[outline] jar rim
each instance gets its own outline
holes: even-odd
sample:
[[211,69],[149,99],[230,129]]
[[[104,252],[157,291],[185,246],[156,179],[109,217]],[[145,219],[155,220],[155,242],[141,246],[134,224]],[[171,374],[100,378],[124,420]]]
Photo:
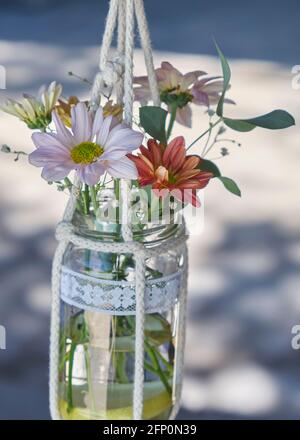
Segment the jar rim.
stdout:
[[[109,242],[114,241],[123,241],[122,234],[121,223],[109,221],[104,221],[103,219],[99,219],[92,213],[84,215],[76,210],[74,213],[72,222],[75,227],[76,233],[87,237]],[[133,224],[132,228],[133,240],[145,243],[150,242],[154,244],[172,238],[176,235],[176,236],[184,234],[185,228],[183,217],[178,215],[170,221],[164,223],[163,219],[158,222],[154,223],[149,222]]]

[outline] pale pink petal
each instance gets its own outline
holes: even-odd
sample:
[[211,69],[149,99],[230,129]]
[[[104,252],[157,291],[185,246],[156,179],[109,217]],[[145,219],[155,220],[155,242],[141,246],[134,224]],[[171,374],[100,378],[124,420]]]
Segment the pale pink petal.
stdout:
[[192,113],[191,109],[189,105],[186,105],[186,106],[182,108],[178,108],[177,111],[176,116],[176,120],[178,123],[188,127],[191,128],[192,124]]
[[218,103],[220,99],[220,94],[216,93],[212,93],[208,95],[209,106],[214,105]]
[[221,76],[207,76],[204,78],[202,78],[196,81],[196,84],[195,82],[194,87],[198,88],[202,88],[203,86],[209,82],[215,80],[224,78]]
[[97,135],[96,142],[103,147],[104,147],[107,141],[110,131],[112,121],[113,117],[111,114],[110,116],[106,117],[103,122]]
[[74,138],[71,133],[67,128],[62,122],[56,111],[52,111],[52,119],[55,125],[57,133],[55,137],[65,146],[69,147],[73,147],[76,143]]
[[54,148],[58,151],[60,151],[64,153],[69,154],[69,150],[68,147],[61,143],[54,134],[52,134],[36,132],[32,134],[32,138],[33,142],[37,148],[45,147],[50,148]]
[[87,142],[91,140],[92,132],[91,116],[88,112],[86,105],[81,101],[71,108],[72,128],[77,145],[83,142]]
[[168,76],[168,71],[164,69],[161,67],[155,70],[157,80],[160,82],[166,80],[166,79]]
[[43,168],[42,172],[42,176],[45,180],[50,181],[59,181],[66,177],[70,172],[72,169],[72,167],[68,167],[64,165],[60,164],[53,165],[51,164],[52,165],[47,165]]
[[78,167],[77,172],[78,176],[81,181],[89,185],[94,185],[98,183],[102,174],[106,171],[105,170],[104,166],[100,163],[96,162],[89,165]]
[[103,111],[102,107],[99,107],[95,115],[92,130],[92,135],[93,137],[97,135],[100,130],[103,123],[104,118],[103,115]]
[[31,153],[29,154],[28,159],[30,164],[37,166],[44,166],[45,164],[52,163],[70,163],[72,162],[69,155],[55,148],[43,147],[42,147],[35,150]]
[[181,83],[181,87],[184,89],[186,89],[198,79],[198,77],[206,74],[207,73],[199,70],[197,71],[195,71],[184,74]]
[[135,84],[140,84],[141,86],[145,86],[149,87],[149,81],[147,76],[141,76],[137,77],[134,77],[133,82]]
[[143,105],[147,104],[147,102],[149,102],[151,98],[151,96],[150,89],[148,89],[144,87],[135,87],[134,90],[134,99],[139,102]]
[[165,61],[161,63],[161,67],[162,69],[167,71],[170,72],[175,73],[179,76],[182,76],[181,72],[173,66],[170,62]]
[[223,89],[223,81],[221,80],[219,81],[214,81],[207,83],[203,86],[203,90],[207,93],[213,93],[218,92],[216,93],[221,93]]
[[137,179],[138,175],[137,169],[135,165],[131,160],[126,157],[122,159],[117,161],[113,161],[109,162],[107,166],[107,170],[111,176],[116,178],[133,179]]
[[124,157],[128,153],[127,149],[123,148],[116,148],[112,147],[104,151],[104,152],[99,159],[100,163],[101,162],[105,161],[118,160]]
[[125,129],[123,125],[119,130],[117,125],[110,133],[108,137],[107,141],[105,145],[105,149],[109,150],[113,148],[119,149],[124,148],[128,152],[133,151],[139,147],[142,143],[144,136],[142,133],[135,131],[130,128],[126,128]]
[[183,75],[175,68],[168,62],[162,62],[161,64],[161,68],[166,71],[167,71],[167,76],[165,80],[167,87],[171,87],[169,88],[175,87],[180,84],[183,77]]
[[209,98],[207,94],[208,93],[206,93],[200,89],[194,89],[193,87],[192,91],[193,99],[193,103],[197,105],[204,105],[208,107],[209,107],[210,101],[209,103]]

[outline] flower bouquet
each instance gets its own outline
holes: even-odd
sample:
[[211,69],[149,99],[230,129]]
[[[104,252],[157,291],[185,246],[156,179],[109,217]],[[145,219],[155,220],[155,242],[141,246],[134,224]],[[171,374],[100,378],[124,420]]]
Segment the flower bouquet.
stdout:
[[[230,153],[227,145],[237,144],[236,140],[223,137],[226,130],[245,132],[260,127],[270,129],[284,129],[294,124],[293,116],[282,110],[276,110],[262,116],[245,119],[229,119],[224,113],[225,104],[232,105],[233,101],[227,98],[231,77],[229,65],[221,51],[217,46],[222,68],[222,76],[210,76],[200,70],[182,74],[168,62],[163,62],[155,74],[162,106],[151,105],[150,82],[147,76],[134,78],[134,98],[140,103],[138,115],[134,118],[132,127],[123,121],[123,100],[115,101],[115,87],[104,84],[98,105],[91,101],[62,95],[62,86],[54,82],[40,90],[38,97],[25,95],[21,101],[8,100],[2,109],[20,119],[33,131],[32,138],[35,148],[28,156],[29,164],[42,168],[42,178],[62,191],[70,192],[75,198],[75,208],[72,218],[73,230],[77,239],[67,245],[61,259],[60,296],[60,325],[58,355],[58,405],[59,419],[132,419],[136,352],[136,307],[135,282],[137,275],[137,265],[132,252],[119,250],[122,242],[122,180],[130,181],[129,218],[133,241],[144,246],[150,253],[145,262],[145,316],[143,342],[143,419],[168,419],[171,415],[181,383],[178,351],[184,350],[178,341],[180,328],[179,322],[183,269],[186,264],[186,253],[183,247],[168,245],[186,234],[181,212],[189,205],[202,209],[198,191],[218,179],[230,193],[240,196],[239,186],[230,178],[223,176],[217,164],[209,156],[221,142],[222,147],[217,154],[218,160]],[[186,141],[183,136],[173,137],[172,132],[175,123],[191,127],[191,113],[193,105],[203,106],[203,117],[207,119],[207,128],[195,139]],[[111,61],[112,70],[118,81],[122,81],[123,71]],[[5,145],[2,151],[16,155],[16,160],[23,153]],[[84,246],[86,240],[103,245],[103,250]]]

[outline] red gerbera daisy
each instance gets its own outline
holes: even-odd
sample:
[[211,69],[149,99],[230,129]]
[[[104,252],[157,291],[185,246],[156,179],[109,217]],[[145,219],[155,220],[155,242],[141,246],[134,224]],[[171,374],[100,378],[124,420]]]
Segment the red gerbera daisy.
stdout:
[[200,201],[196,194],[196,190],[203,188],[208,184],[210,178],[213,177],[212,173],[201,170],[201,157],[193,155],[186,155],[185,141],[183,137],[179,136],[174,139],[166,146],[159,144],[155,139],[150,139],[147,144],[147,148],[141,145],[140,152],[137,156],[130,154],[127,155],[136,165],[138,172],[138,179],[140,186],[151,185],[157,195],[163,197],[169,193],[178,199],[185,202],[192,203],[195,207],[200,207]]

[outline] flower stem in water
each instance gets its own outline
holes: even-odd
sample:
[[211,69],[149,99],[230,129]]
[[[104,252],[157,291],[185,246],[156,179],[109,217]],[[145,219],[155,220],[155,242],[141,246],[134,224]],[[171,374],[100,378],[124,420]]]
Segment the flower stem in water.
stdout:
[[68,375],[68,381],[67,396],[67,400],[68,404],[67,407],[67,411],[70,412],[73,408],[73,396],[72,381],[73,369],[74,355],[76,348],[77,343],[72,342],[70,348],[69,362]]

